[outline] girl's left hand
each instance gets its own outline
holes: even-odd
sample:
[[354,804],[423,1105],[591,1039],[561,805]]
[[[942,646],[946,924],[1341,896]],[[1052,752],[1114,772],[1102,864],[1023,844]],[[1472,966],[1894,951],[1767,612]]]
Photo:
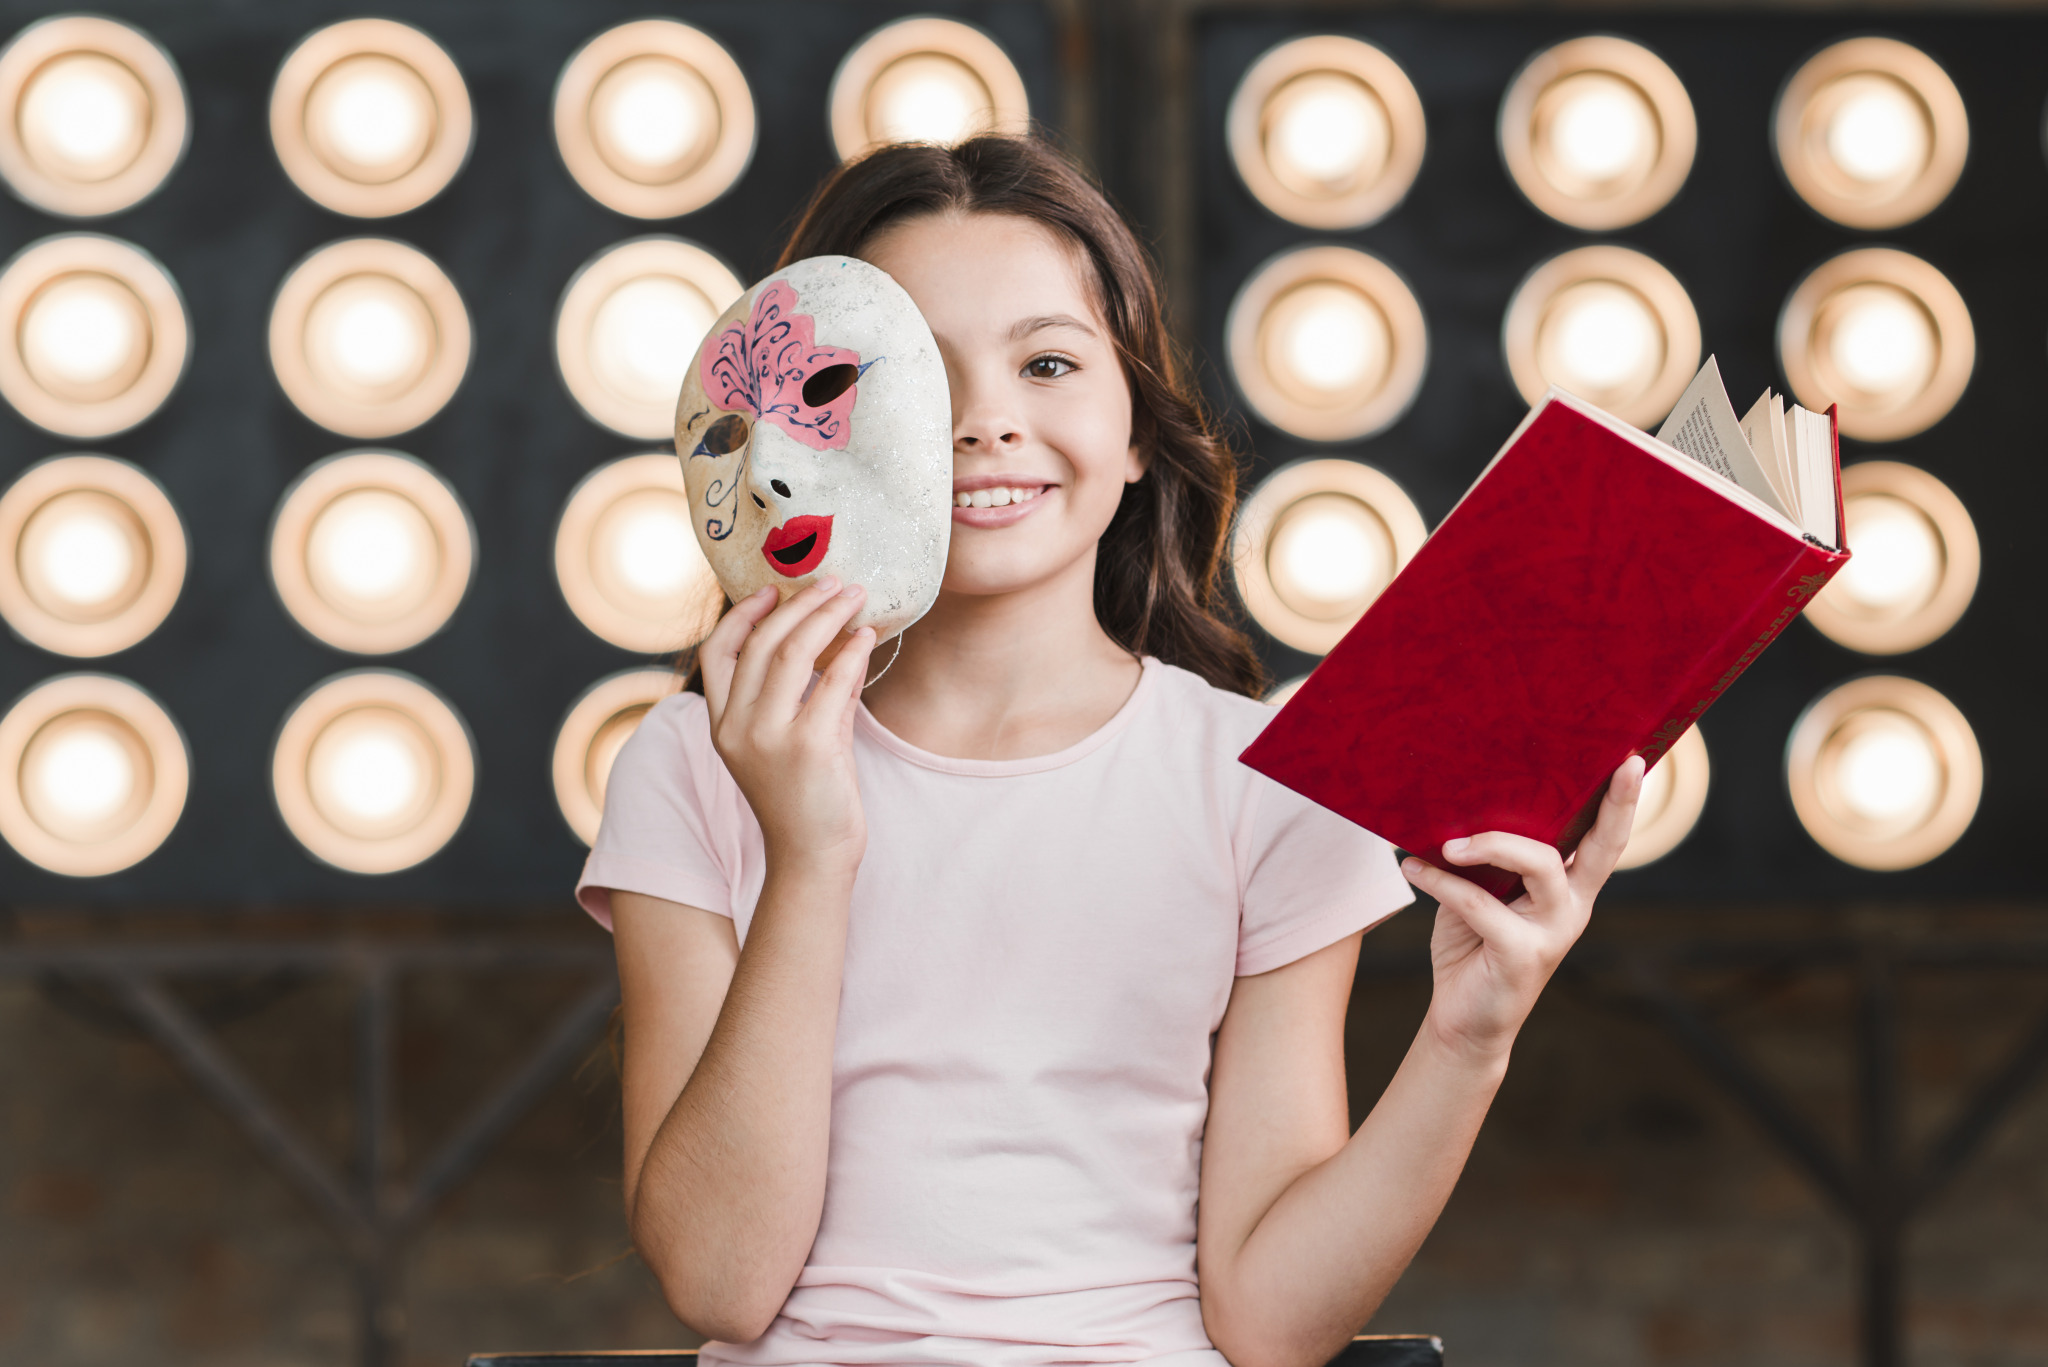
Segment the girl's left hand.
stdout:
[[1587,925],[1595,897],[1626,847],[1646,765],[1640,757],[1630,757],[1613,776],[1594,825],[1567,864],[1555,848],[1532,839],[1496,831],[1445,843],[1443,858],[1458,865],[1488,864],[1522,875],[1526,892],[1507,905],[1465,879],[1412,857],[1403,861],[1403,875],[1440,903],[1431,943],[1434,989],[1426,1026],[1455,1051],[1488,1062],[1503,1058],[1546,982]]

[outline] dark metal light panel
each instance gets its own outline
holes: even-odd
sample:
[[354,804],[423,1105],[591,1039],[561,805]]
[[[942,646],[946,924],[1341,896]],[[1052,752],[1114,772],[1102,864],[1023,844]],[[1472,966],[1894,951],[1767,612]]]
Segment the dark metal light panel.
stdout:
[[[861,40],[936,9],[982,42],[934,65],[904,47],[861,78],[912,112],[939,107],[921,81],[993,51],[1004,61],[979,77],[1011,112],[1017,95],[1042,120],[1062,109],[1056,15],[1038,0],[943,4],[857,0],[714,0],[673,16],[704,42],[680,45],[668,23],[637,56],[619,37],[649,14],[639,0],[416,0],[378,10],[393,26],[340,27],[364,13],[345,0],[280,0],[256,6],[98,0],[90,7],[145,36],[126,70],[74,63],[66,99],[133,111],[139,98],[190,111],[169,179],[118,204],[55,199],[21,167],[91,152],[79,138],[1,146],[0,261],[80,226],[59,212],[90,214],[101,263],[79,298],[41,303],[137,319],[167,340],[148,353],[86,355],[50,326],[54,350],[0,349],[0,491],[49,457],[87,453],[127,462],[163,492],[189,546],[182,585],[161,624],[90,661],[120,687],[95,685],[90,707],[47,695],[7,733],[37,769],[92,779],[0,798],[0,826],[53,822],[61,839],[33,862],[0,841],[0,902],[60,905],[562,905],[622,726],[659,692],[644,674],[571,714],[592,687],[674,645],[698,567],[661,550],[681,481],[584,485],[612,495],[565,519],[579,483],[661,443],[634,407],[636,329],[672,314],[766,272],[804,197],[837,162],[828,92]],[[138,584],[86,584],[50,546],[54,534],[119,541],[153,525],[86,491],[33,520],[29,610],[88,591],[118,610]],[[55,634],[25,617],[0,643],[0,719],[31,690],[78,667]],[[361,482],[288,506],[294,482],[372,441],[397,485]],[[587,301],[564,299],[623,243],[653,235],[662,247]],[[48,15],[40,0],[0,2],[0,44]],[[581,574],[558,579],[557,536],[576,521]],[[272,134],[280,99],[305,145],[282,153]],[[567,356],[557,346],[570,302],[591,304]],[[121,859],[87,849],[115,825],[134,835]],[[621,109],[667,116],[621,139]],[[153,141],[130,153],[139,167],[164,156]],[[658,639],[629,618],[666,613]],[[309,70],[279,77],[295,51]]]
[[[1597,325],[1579,361],[1645,383],[1656,352],[1689,352],[1694,330],[1743,408],[1767,385],[1806,404],[1842,403],[1852,572],[1758,661],[1703,722],[1710,770],[1696,824],[1664,854],[1620,876],[1616,890],[1633,899],[1829,898],[1914,900],[2039,894],[2032,839],[2048,757],[2048,622],[2036,529],[2048,487],[2037,429],[2048,311],[2048,173],[2041,145],[2048,18],[1887,14],[1876,24],[1822,14],[1444,13],[1323,5],[1193,11],[1191,93],[1197,298],[1184,301],[1212,364],[1213,398],[1243,419],[1259,476],[1309,458],[1353,460],[1396,481],[1432,524],[1444,515],[1526,410],[1517,383],[1569,362],[1576,341],[1560,304],[1586,305]],[[1269,260],[1330,248],[1363,253],[1398,275],[1421,306],[1429,359],[1413,402],[1390,426],[1357,438],[1325,439],[1244,398],[1230,377],[1233,305]],[[1321,34],[1370,44],[1413,83],[1427,128],[1427,152],[1405,199],[1358,229],[1311,228],[1260,202],[1238,170],[1232,104],[1267,54]],[[1630,213],[1561,213],[1540,171],[1575,162],[1639,182]],[[1604,267],[1579,286],[1544,275],[1579,252],[1654,266],[1629,277]],[[1581,65],[1590,35],[1606,35],[1655,60]],[[1277,679],[1301,676],[1316,658],[1271,637],[1263,647]],[[1702,777],[1673,771],[1655,805],[1680,814]],[[1566,110],[1566,98],[1635,111],[1636,131]],[[1654,169],[1676,123],[1690,121],[1688,166]],[[1524,282],[1544,284],[1551,307],[1511,307]],[[1855,682],[1880,671],[1916,687]],[[1646,399],[1632,420],[1661,421]],[[1629,336],[1647,338],[1630,367]]]

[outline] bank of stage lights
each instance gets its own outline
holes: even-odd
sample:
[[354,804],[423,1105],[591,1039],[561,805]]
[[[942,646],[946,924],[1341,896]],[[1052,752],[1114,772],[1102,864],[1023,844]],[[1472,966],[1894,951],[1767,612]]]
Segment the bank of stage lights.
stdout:
[[[286,491],[272,518],[268,564],[279,601],[296,625],[327,646],[370,658],[404,650],[440,630],[461,606],[477,560],[476,533],[456,489],[422,460],[380,445],[315,461]],[[352,873],[391,873],[431,857],[461,826],[474,792],[476,754],[462,717],[429,684],[396,670],[364,667],[319,683],[282,718],[272,762],[272,792],[286,827],[314,857]],[[269,354],[279,388],[313,422],[352,442],[389,442],[429,421],[461,388],[472,354],[471,318],[452,279],[417,247],[372,233],[329,242],[281,280],[270,315]],[[474,141],[474,109],[458,66],[430,36],[402,23],[361,18],[311,32],[284,59],[271,89],[271,138],[285,174],[309,199],[341,215],[376,221],[423,205],[459,176]],[[33,242],[0,271],[0,395],[33,424],[83,442],[127,431],[159,409],[183,375],[191,340],[185,306],[169,273],[138,246],[80,230]],[[644,220],[670,219],[713,203],[744,175],[756,147],[755,99],[739,63],[707,33],[657,18],[607,29],[567,57],[552,102],[556,149],[576,184],[606,208]],[[0,55],[0,178],[28,204],[82,220],[125,210],[161,187],[184,154],[190,110],[176,64],[146,33],[107,18],[68,15],[30,25]],[[109,656],[145,638],[170,612],[184,580],[187,541],[175,508],[150,475],[110,456],[80,453],[35,464],[0,495],[0,616],[24,641],[75,660]],[[31,862],[64,875],[106,875],[145,859],[172,831],[186,798],[187,746],[170,714],[132,682],[81,672],[46,680],[0,716],[0,836]],[[652,234],[605,248],[566,282],[555,320],[556,360],[566,389],[590,420],[634,442],[667,442],[681,377],[701,338],[743,289],[729,265],[682,237]],[[690,644],[714,619],[722,598],[695,540],[674,454],[653,451],[604,464],[578,484],[559,520],[554,557],[565,601],[587,629],[623,649],[652,655]],[[822,112],[842,157],[897,139],[951,142],[986,129],[1023,130],[1030,119],[1023,81],[997,43],[968,24],[923,17],[884,26],[845,54]],[[636,668],[600,680],[573,706],[556,739],[552,779],[564,820],[583,841],[594,837],[610,763],[647,708],[679,684],[668,668]]]
[[[1414,399],[1427,365],[1427,329],[1413,293],[1390,266],[1353,247],[1314,245],[1288,249],[1253,272],[1239,289],[1225,324],[1226,363],[1249,409],[1276,428],[1311,442],[1353,442],[1389,427]],[[1227,146],[1245,188],[1274,215],[1313,230],[1360,228],[1398,210],[1420,163],[1427,130],[1412,84],[1389,55],[1355,38],[1321,35],[1283,42],[1248,67],[1226,111]],[[1690,174],[1698,130],[1685,86],[1655,53],[1618,37],[1567,40],[1531,56],[1505,89],[1497,135],[1506,172],[1529,203],[1559,222],[1594,233],[1636,224],[1668,204]],[[1859,867],[1894,870],[1927,862],[1959,839],[1977,808],[1982,766],[1969,726],[1952,705],[1924,685],[1888,677],[1846,683],[1812,704],[1787,745],[1787,778],[1801,822],[1826,850]],[[1895,441],[1931,428],[1957,403],[1974,367],[1974,333],[1964,300],[1935,266],[1901,251],[1850,249],[1815,267],[1784,302],[1776,344],[1793,396],[1812,410],[1839,403],[1842,432],[1865,441]],[[1968,121],[1956,86],[1924,52],[1888,39],[1856,39],[1828,47],[1790,75],[1774,115],[1776,151],[1789,183],[1815,212],[1853,229],[1893,228],[1925,215],[1953,189],[1967,153]],[[1528,402],[1555,384],[1645,427],[1666,414],[1702,361],[1699,320],[1684,287],[1668,269],[1637,250],[1598,242],[1540,262],[1513,294],[1501,326],[1506,371]],[[1394,482],[1350,458],[1299,461],[1272,474],[1245,504],[1232,554],[1237,580],[1250,613],[1278,641],[1313,655],[1331,649],[1413,551],[1405,530],[1421,523]],[[1877,656],[1912,651],[1938,638],[1958,620],[1977,586],[1976,532],[1960,501],[1931,475],[1894,461],[1867,461],[1844,470],[1843,495],[1854,560],[1812,604],[1807,620],[1845,647]],[[1706,745],[1696,727],[1650,773],[1624,867],[1647,863],[1678,846],[1703,810],[1710,778]]]
[[[381,448],[347,451],[309,467],[279,503],[270,538],[270,571],[286,613],[317,640],[366,657],[407,649],[458,611],[476,559],[475,534],[457,492],[422,461]],[[355,872],[393,872],[433,855],[461,825],[473,791],[475,750],[459,715],[429,685],[390,669],[338,674],[303,697],[280,726],[272,785],[285,824],[316,858]],[[280,388],[315,423],[353,441],[390,441],[434,417],[462,385],[471,350],[469,314],[447,273],[411,245],[371,234],[320,247],[282,280],[271,315],[270,355]],[[169,273],[136,245],[81,230],[33,242],[0,271],[0,397],[56,435],[92,441],[130,429],[162,406],[182,375],[190,344],[185,306]],[[459,175],[474,138],[473,110],[459,68],[426,33],[388,20],[352,20],[312,32],[287,55],[273,86],[270,127],[280,164],[303,194],[339,214],[374,220],[417,208]],[[645,220],[670,219],[712,203],[746,172],[757,130],[746,74],[711,36],[680,22],[653,18],[596,34],[564,64],[552,107],[557,150],[575,183],[606,208]],[[30,25],[0,53],[0,175],[19,197],[50,214],[85,220],[132,207],[173,174],[187,141],[188,105],[176,64],[145,33],[109,19],[67,15]],[[1281,254],[1246,280],[1226,322],[1227,365],[1255,414],[1304,440],[1342,444],[1385,430],[1412,404],[1429,362],[1425,317],[1398,272],[1359,249],[1315,244]],[[77,453],[33,465],[0,498],[0,615],[27,642],[78,660],[118,653],[161,623],[182,586],[187,546],[175,509],[148,474],[108,456]],[[39,866],[79,877],[111,873],[141,860],[168,836],[183,805],[189,761],[175,722],[140,688],[107,674],[50,678],[0,717],[0,836]],[[1419,98],[1396,61],[1359,39],[1318,34],[1280,45],[1249,68],[1227,110],[1228,149],[1248,189],[1275,214],[1312,230],[1356,229],[1397,210],[1420,168],[1427,132]],[[1596,233],[1636,223],[1667,204],[1690,172],[1696,133],[1690,98],[1666,64],[1638,44],[1596,36],[1535,53],[1504,93],[1498,132],[1505,168],[1530,203],[1561,222]],[[1889,676],[1845,683],[1810,706],[1788,745],[1788,780],[1801,821],[1837,857],[1868,868],[1907,868],[1947,849],[1975,813],[1982,765],[1967,722],[1932,689]],[[1816,212],[1857,230],[1897,227],[1929,212],[1953,188],[1967,152],[1968,122],[1956,87],[1926,54],[1891,40],[1857,39],[1827,48],[1791,75],[1774,116],[1777,154],[1788,181]],[[1839,402],[1845,433],[1878,442],[1922,432],[1955,405],[1975,363],[1969,311],[1938,269],[1899,251],[1863,247],[1817,265],[1785,303],[1777,349],[1795,397],[1810,408]],[[1599,243],[1542,262],[1515,292],[1502,327],[1508,373],[1527,398],[1554,382],[1640,423],[1660,417],[1699,362],[1699,323],[1680,282],[1641,252]],[[1327,652],[1413,554],[1425,528],[1394,481],[1354,460],[1319,458],[1278,470],[1247,501],[1232,548],[1241,593],[1260,625],[1297,650]],[[729,266],[683,238],[654,234],[605,248],[567,282],[556,317],[556,360],[566,388],[589,419],[635,442],[666,439],[680,376],[702,335],[742,289]],[[623,649],[654,654],[694,640],[719,607],[672,455],[648,452],[605,464],[578,484],[559,522],[554,557],[564,598],[585,627]],[[1959,500],[1924,471],[1875,460],[1843,473],[1855,560],[1813,604],[1808,620],[1850,649],[1886,655],[1923,647],[1958,620],[1977,584],[1977,536]],[[996,43],[967,24],[917,17],[881,28],[845,55],[827,95],[827,123],[840,156],[900,138],[940,141],[1029,123],[1023,81]],[[553,785],[566,822],[592,839],[611,761],[646,709],[677,686],[671,670],[640,667],[598,681],[571,709],[554,746]],[[1647,863],[1683,841],[1708,793],[1708,754],[1696,728],[1651,773],[1626,863]]]

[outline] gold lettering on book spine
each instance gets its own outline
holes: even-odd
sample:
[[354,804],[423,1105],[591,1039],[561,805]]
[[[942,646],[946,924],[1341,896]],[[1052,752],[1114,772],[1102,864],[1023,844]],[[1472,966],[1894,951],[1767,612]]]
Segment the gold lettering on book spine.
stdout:
[[1762,652],[1832,576],[1832,569],[1802,577],[1784,591],[1787,601],[1778,615],[1713,684],[1705,697],[1698,700],[1684,716],[1668,720],[1653,733],[1649,743],[1639,751],[1649,764],[1654,764]]

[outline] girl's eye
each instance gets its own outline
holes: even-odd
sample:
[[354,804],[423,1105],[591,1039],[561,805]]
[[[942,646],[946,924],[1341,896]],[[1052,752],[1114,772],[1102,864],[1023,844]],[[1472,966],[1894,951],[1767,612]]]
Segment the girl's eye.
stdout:
[[1054,379],[1071,372],[1077,368],[1074,362],[1062,356],[1049,354],[1036,357],[1026,363],[1024,373],[1027,377],[1037,379]]

